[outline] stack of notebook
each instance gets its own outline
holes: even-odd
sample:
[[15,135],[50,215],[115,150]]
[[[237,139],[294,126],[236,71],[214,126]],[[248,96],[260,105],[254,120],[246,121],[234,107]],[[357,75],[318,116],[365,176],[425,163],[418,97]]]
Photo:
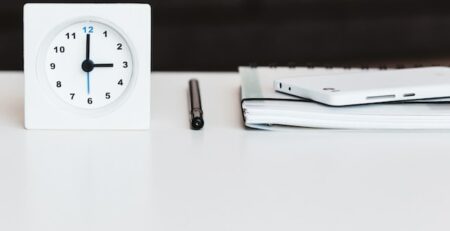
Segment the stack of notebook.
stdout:
[[285,127],[333,128],[346,129],[450,129],[450,99],[428,100],[380,104],[363,105],[344,107],[331,107],[316,103],[310,100],[287,95],[275,92],[273,85],[274,80],[285,78],[320,75],[341,74],[350,72],[383,71],[376,69],[365,70],[361,69],[294,68],[282,67],[275,68],[263,67],[254,68],[250,67],[240,67],[239,72],[242,83],[241,95],[243,116],[247,127],[268,130]]

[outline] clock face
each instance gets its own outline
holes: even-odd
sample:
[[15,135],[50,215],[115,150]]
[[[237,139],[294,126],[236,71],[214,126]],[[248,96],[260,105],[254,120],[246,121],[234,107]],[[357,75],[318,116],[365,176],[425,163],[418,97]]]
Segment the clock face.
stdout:
[[82,109],[96,109],[104,107],[118,100],[125,92],[131,81],[133,70],[132,52],[124,37],[116,30],[106,24],[92,21],[74,23],[58,32],[51,42],[46,52],[45,65],[45,72],[48,83],[58,97],[66,103]]

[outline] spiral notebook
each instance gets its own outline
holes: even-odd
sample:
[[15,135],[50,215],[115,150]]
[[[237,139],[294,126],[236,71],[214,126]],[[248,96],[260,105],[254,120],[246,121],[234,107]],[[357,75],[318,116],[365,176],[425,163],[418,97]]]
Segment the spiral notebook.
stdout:
[[340,74],[353,72],[384,71],[380,69],[355,69],[333,68],[307,68],[299,67],[295,68],[283,67],[240,67],[239,72],[241,79],[241,103],[245,127],[268,130],[298,127],[319,128],[350,129],[450,129],[450,98],[435,100],[421,100],[405,102],[353,106],[347,107],[331,107],[316,103],[310,100],[278,93],[273,90],[273,82],[277,79],[319,75]]

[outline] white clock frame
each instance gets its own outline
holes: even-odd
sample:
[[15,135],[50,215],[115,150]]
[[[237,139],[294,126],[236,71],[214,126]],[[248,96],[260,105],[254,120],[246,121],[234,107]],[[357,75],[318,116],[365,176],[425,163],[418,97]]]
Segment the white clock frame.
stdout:
[[[80,130],[93,129],[150,129],[150,85],[151,21],[151,10],[149,4],[26,4],[24,8],[24,61],[25,83],[25,128],[30,129],[75,129]],[[66,104],[60,100],[49,86],[42,67],[47,49],[54,35],[67,26],[81,21],[96,21],[108,25],[120,33],[126,40],[132,52],[133,64],[133,72],[130,83],[124,93],[116,102],[99,109],[82,109]]]

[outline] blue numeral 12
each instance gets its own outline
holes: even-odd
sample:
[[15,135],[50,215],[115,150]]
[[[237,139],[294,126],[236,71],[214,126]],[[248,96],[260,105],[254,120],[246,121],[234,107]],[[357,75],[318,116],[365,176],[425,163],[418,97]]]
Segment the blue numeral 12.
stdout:
[[85,27],[87,26],[83,27],[84,34],[85,33],[93,33],[94,31],[94,27],[93,26]]

